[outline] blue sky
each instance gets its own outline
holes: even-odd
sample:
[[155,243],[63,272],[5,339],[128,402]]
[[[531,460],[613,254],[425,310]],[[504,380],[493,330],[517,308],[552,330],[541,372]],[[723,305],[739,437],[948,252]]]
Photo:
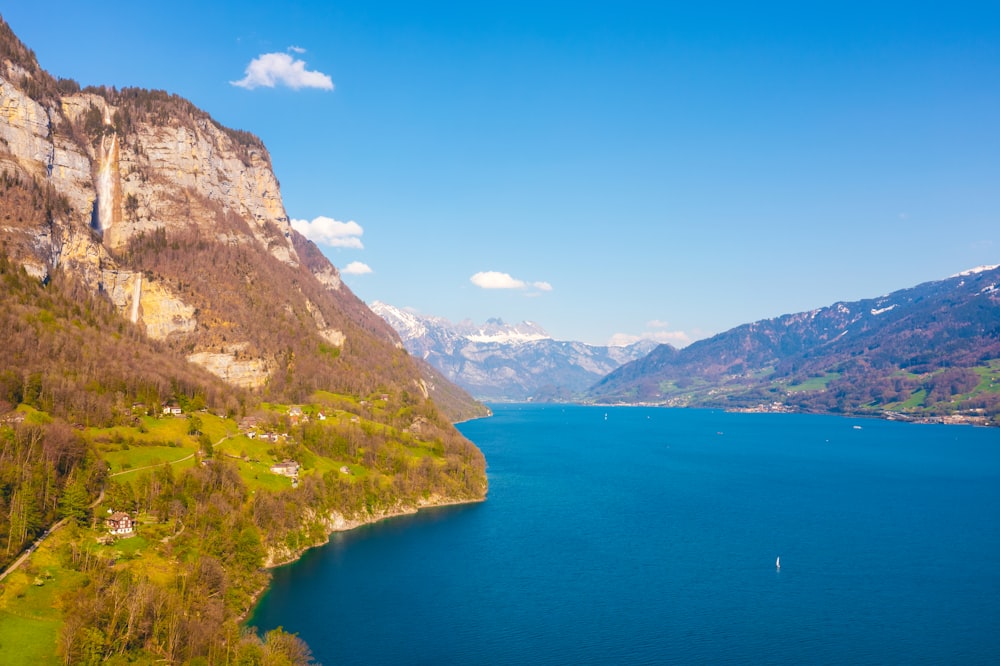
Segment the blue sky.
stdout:
[[88,84],[158,88],[187,97],[224,124],[259,134],[270,150],[288,214],[313,236],[358,296],[453,319],[535,320],[557,338],[600,344],[646,336],[680,345],[746,322],[873,296],[1000,260],[1000,5],[994,3],[714,2],[189,2],[7,3],[0,13],[52,74]]

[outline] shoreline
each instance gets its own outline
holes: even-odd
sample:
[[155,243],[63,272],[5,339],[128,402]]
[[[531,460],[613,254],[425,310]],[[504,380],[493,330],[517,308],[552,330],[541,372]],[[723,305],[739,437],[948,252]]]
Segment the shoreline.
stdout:
[[326,534],[324,539],[295,551],[289,551],[287,555],[275,558],[269,553],[267,560],[261,569],[268,573],[268,581],[252,595],[252,602],[246,612],[236,618],[238,623],[245,626],[263,595],[271,585],[270,570],[295,563],[308,551],[329,544],[331,534],[345,532],[393,518],[416,514],[423,509],[481,503],[486,501],[487,495],[481,498],[475,499],[461,499],[438,497],[433,496],[414,505],[410,504],[398,505],[383,512],[369,514],[367,518],[348,518],[339,512],[333,511],[324,519],[319,519],[326,529]]

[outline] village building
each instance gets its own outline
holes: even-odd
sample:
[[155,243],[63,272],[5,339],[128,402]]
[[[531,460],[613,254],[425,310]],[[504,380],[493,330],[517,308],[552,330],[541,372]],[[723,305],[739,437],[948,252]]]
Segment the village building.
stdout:
[[290,460],[286,460],[279,463],[275,463],[270,466],[270,471],[273,473],[293,478],[293,479],[298,477],[300,466],[297,462]]
[[114,512],[106,519],[105,524],[110,534],[125,537],[135,535],[135,521],[126,512]]
[[240,420],[238,425],[241,432],[247,433],[256,429],[261,425],[262,419],[256,416],[245,416]]

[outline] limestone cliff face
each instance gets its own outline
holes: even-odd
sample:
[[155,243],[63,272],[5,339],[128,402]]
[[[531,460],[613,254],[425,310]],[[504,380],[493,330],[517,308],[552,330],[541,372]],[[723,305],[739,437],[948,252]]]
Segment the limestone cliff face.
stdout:
[[0,191],[0,240],[7,255],[41,281],[65,272],[114,304],[122,317],[182,356],[235,386],[301,392],[312,382],[334,375],[354,392],[403,380],[400,375],[420,372],[401,361],[398,336],[342,283],[338,271],[314,245],[291,228],[266,148],[256,136],[226,128],[182,98],[158,90],[81,88],[76,82],[52,79],[0,19]]
[[245,388],[258,388],[264,385],[268,377],[268,369],[260,359],[248,359],[242,360],[236,357],[240,349],[233,349],[218,353],[208,352],[201,352],[189,355],[187,359],[191,362],[203,367],[216,376],[233,385]]
[[[192,333],[199,327],[195,308],[167,282],[143,279],[142,266],[124,267],[118,257],[134,238],[160,230],[196,230],[206,237],[230,244],[258,244],[277,260],[294,267],[299,263],[277,182],[266,149],[250,135],[226,130],[179,98],[142,91],[130,95],[79,91],[39,100],[24,91],[32,85],[45,82],[43,73],[6,59],[0,62],[0,170],[40,191],[53,193],[59,204],[44,220],[1,219],[0,230],[11,254],[34,276],[44,281],[54,269],[70,270],[94,290],[106,294],[126,319],[143,327],[149,336],[159,340]],[[262,358],[236,358],[233,354],[201,351],[188,358],[235,385],[257,387],[267,381],[267,364]],[[327,325],[318,309],[314,314],[319,333],[332,344],[343,345],[343,334]],[[328,287],[340,287],[336,270],[330,265],[321,272]]]
[[[62,98],[62,111],[74,127],[85,127],[99,116],[102,137],[88,148],[97,194],[96,224],[108,246],[119,249],[138,233],[164,228],[191,226],[217,233],[218,216],[230,214],[248,223],[252,237],[235,240],[257,240],[277,259],[293,265],[297,263],[290,227],[266,150],[261,146],[239,146],[231,134],[203,115],[146,118],[131,108],[140,104],[152,104],[161,100],[123,98],[118,106],[95,94],[79,93]],[[125,132],[120,132],[122,116],[132,119]]]

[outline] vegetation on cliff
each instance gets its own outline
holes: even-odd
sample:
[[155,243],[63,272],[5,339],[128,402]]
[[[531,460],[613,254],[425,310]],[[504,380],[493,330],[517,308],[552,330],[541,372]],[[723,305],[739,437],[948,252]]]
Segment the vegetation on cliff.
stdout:
[[[323,541],[343,521],[366,521],[436,503],[481,500],[487,491],[482,453],[460,435],[430,394],[422,369],[399,345],[397,336],[342,284],[333,266],[289,226],[263,144],[249,133],[223,128],[187,101],[157,90],[87,88],[50,77],[0,19],[0,90],[17,112],[5,116],[0,150],[0,522],[0,652],[11,662],[300,664],[309,662],[308,647],[282,630],[259,637],[239,625],[267,580],[266,567]],[[206,355],[237,363],[248,358],[264,370],[260,381],[248,387],[191,362]],[[212,148],[195,163],[214,169],[209,176],[182,172],[192,153],[155,138],[174,130]],[[173,305],[171,325],[155,330],[145,324],[160,299]],[[450,413],[468,413],[469,397],[448,391]]]
[[[103,299],[88,294],[61,273],[44,286],[0,255],[0,328],[9,342],[0,351],[0,561],[5,567],[63,517],[69,524],[44,542],[28,563],[0,584],[0,641],[6,628],[42,636],[42,643],[30,643],[31,654],[49,662],[57,655],[66,663],[98,663],[114,658],[175,663],[283,663],[265,656],[278,645],[303,650],[293,638],[279,631],[263,643],[238,625],[266,580],[263,565],[293,557],[304,548],[323,542],[336,519],[366,520],[434,502],[482,499],[486,488],[483,456],[421,395],[389,384],[360,395],[315,391],[295,406],[260,402],[177,358],[166,345],[150,342]],[[137,535],[107,544],[107,510],[122,511],[139,520]],[[295,482],[270,470],[272,465],[291,459],[300,466]],[[183,412],[180,416],[162,414],[164,406]]]

